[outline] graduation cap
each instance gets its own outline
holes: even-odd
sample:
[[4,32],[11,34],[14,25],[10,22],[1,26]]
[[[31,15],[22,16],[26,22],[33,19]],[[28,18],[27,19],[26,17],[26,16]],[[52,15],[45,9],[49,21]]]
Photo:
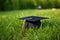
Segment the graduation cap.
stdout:
[[21,20],[25,20],[25,23],[23,24],[25,28],[39,28],[41,24],[41,21],[40,20],[44,19],[48,19],[44,17],[32,16],[27,16],[29,17],[18,18]]

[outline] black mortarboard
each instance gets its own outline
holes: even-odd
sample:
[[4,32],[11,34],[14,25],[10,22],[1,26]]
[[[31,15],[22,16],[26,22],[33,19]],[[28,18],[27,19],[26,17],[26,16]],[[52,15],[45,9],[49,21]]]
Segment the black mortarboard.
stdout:
[[33,21],[31,22],[40,20],[44,19],[48,19],[44,17],[33,16],[29,16],[27,17],[20,18],[18,19],[24,20]]
[[25,20],[26,20],[25,24],[26,25],[24,26],[29,28],[30,27],[34,28],[38,28],[41,24],[40,20],[44,19],[48,19],[46,17],[42,17],[34,16],[29,16],[27,17],[20,18],[18,19]]

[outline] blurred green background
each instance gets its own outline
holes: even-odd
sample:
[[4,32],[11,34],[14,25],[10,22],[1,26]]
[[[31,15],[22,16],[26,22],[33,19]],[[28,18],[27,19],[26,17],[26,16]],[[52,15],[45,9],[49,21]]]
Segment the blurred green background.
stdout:
[[53,8],[60,8],[60,0],[0,0],[0,10],[14,10],[27,9],[36,9],[37,7],[37,6],[41,5],[43,9],[50,8],[48,9]]

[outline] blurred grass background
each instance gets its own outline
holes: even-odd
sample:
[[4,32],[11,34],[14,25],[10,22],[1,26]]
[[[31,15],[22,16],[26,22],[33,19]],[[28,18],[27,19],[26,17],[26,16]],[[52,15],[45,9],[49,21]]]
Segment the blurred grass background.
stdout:
[[43,10],[44,9],[48,9],[55,8],[60,8],[60,0],[0,0],[0,11],[6,11],[11,10],[15,10],[28,9],[37,9],[38,6],[41,6]]

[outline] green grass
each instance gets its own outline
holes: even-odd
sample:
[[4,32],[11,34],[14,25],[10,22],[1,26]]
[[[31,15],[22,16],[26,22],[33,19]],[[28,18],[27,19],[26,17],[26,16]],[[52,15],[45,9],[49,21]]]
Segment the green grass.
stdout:
[[[47,10],[20,10],[10,11],[6,11],[2,12],[4,11],[0,12],[0,40],[60,40],[60,9],[58,9],[54,11],[50,9],[45,9]],[[18,19],[18,18],[25,17],[27,16],[40,16],[47,17],[50,19],[42,20],[41,21],[42,23],[39,29],[27,29],[26,28],[25,33],[23,33],[22,35],[21,29],[23,21]],[[26,36],[24,37],[23,38],[23,34]]]

